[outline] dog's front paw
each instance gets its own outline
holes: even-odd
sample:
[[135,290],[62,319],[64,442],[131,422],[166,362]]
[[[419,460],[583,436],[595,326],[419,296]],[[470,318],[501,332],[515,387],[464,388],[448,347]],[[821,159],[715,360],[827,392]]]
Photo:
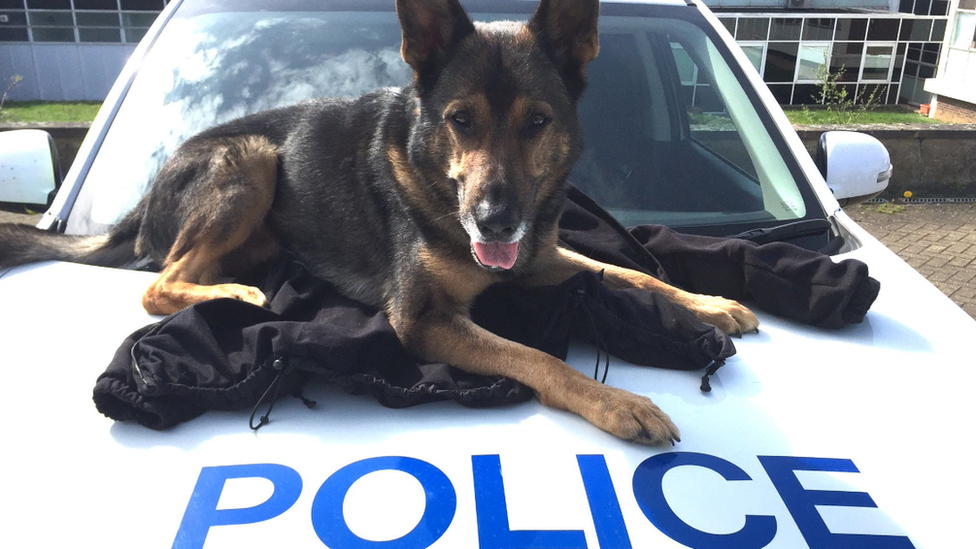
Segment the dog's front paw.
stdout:
[[600,399],[600,404],[597,415],[588,419],[598,427],[620,438],[648,445],[655,445],[680,442],[680,434],[678,429],[666,414],[662,411],[649,399],[623,390],[605,387],[609,394]]
[[213,297],[223,297],[235,299],[259,306],[264,307],[267,303],[267,299],[264,293],[257,288],[250,286],[232,283],[220,284],[212,287],[214,293]]
[[695,315],[699,320],[715,326],[730,335],[738,337],[745,333],[758,332],[759,322],[757,317],[747,308],[735,301],[716,296],[693,295],[690,303],[686,305]]

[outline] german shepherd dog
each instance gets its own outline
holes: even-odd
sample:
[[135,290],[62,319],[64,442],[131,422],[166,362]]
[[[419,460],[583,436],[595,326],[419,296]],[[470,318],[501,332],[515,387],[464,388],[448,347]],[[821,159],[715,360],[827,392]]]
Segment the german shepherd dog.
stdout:
[[55,259],[97,264],[119,264],[148,256],[164,267],[142,301],[150,314],[169,314],[206,299],[229,297],[264,306],[266,297],[254,287],[218,282],[220,277],[286,252],[299,260],[316,276],[333,283],[345,295],[383,309],[405,348],[425,360],[452,364],[471,373],[512,377],[532,388],[544,404],[576,413],[619,438],[650,444],[680,441],[678,428],[650,399],[598,383],[552,356],[496,336],[474,324],[468,316],[470,303],[486,288],[501,281],[531,286],[556,284],[583,270],[604,271],[604,282],[613,288],[641,288],[657,292],[734,336],[757,328],[758,320],[747,308],[724,298],[691,294],[640,273],[595,261],[557,245],[558,223],[567,190],[566,178],[582,150],[582,136],[575,109],[585,86],[584,67],[598,54],[598,0],[542,0],[528,23],[473,23],[457,0],[396,0],[402,35],[401,56],[414,70],[413,82],[403,89],[382,89],[355,99],[322,99],[249,116],[205,131],[182,144],[163,167],[145,198],[107,234],[95,237],[71,237],[9,225],[0,230],[0,266]]

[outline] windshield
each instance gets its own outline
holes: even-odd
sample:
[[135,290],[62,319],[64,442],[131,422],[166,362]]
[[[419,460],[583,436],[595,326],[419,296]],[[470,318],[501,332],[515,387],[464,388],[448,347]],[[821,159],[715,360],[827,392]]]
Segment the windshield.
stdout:
[[[579,108],[586,146],[570,180],[593,197],[626,226],[658,222],[692,233],[726,235],[822,215],[798,169],[768,120],[756,110],[757,100],[722,45],[713,39],[713,31],[695,8],[604,4],[600,22],[600,56],[587,67],[589,86]],[[321,2],[186,2],[181,5],[147,55],[99,149],[69,219],[68,232],[89,233],[103,230],[136,204],[163,163],[183,140],[213,125],[255,112],[320,96],[356,96],[375,88],[408,84],[412,74],[399,55],[400,29],[389,2],[374,8],[373,3],[325,3],[365,11],[324,11]],[[465,3],[474,20],[525,19],[535,6],[532,2]]]

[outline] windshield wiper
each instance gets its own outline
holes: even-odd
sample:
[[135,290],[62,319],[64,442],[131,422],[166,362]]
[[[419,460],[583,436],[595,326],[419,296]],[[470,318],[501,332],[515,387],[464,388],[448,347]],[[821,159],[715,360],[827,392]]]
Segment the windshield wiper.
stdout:
[[732,236],[732,238],[739,238],[749,240],[761,244],[774,241],[788,240],[805,236],[821,234],[828,231],[831,227],[831,223],[826,219],[806,219],[771,227],[751,229]]

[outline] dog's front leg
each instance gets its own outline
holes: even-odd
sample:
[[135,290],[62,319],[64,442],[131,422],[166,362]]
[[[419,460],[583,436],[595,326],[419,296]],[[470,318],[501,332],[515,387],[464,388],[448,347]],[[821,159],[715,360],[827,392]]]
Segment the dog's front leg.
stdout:
[[505,376],[521,382],[533,389],[543,404],[578,414],[600,428],[620,438],[647,444],[660,444],[680,440],[678,430],[669,418],[648,398],[601,384],[574,369],[564,362],[538,350],[499,337],[478,326],[462,314],[444,313],[410,321],[394,320],[394,326],[401,339],[411,351],[427,360],[447,363],[476,374]]
[[729,334],[738,336],[744,333],[758,331],[759,322],[757,317],[747,308],[735,301],[718,296],[695,294],[667,284],[658,279],[640,272],[597,261],[557,246],[552,254],[540,261],[534,273],[525,279],[528,284],[556,284],[584,270],[595,272],[604,271],[604,282],[612,288],[641,288],[659,293],[674,303],[688,309],[702,321],[715,326]]

